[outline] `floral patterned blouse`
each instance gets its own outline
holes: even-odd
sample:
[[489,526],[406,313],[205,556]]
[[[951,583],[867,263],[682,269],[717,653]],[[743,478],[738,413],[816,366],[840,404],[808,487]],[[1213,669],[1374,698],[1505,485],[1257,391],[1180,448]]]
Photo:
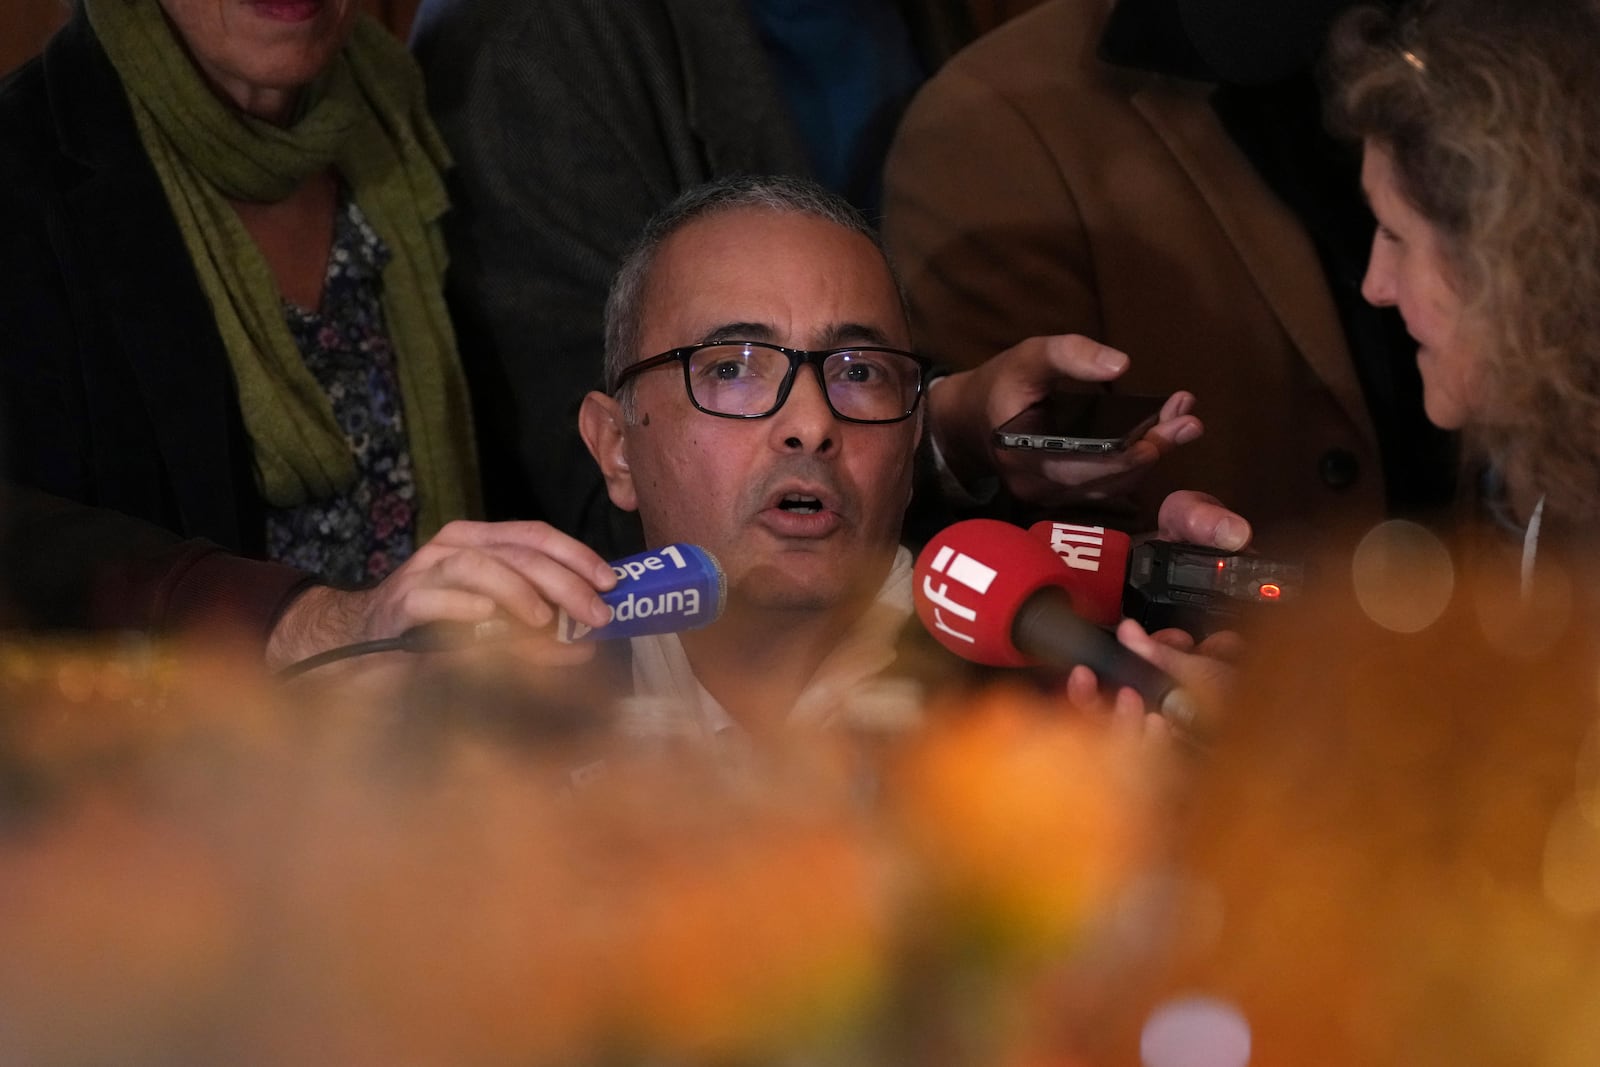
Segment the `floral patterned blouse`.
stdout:
[[309,370],[329,397],[335,419],[348,440],[358,474],[353,485],[332,497],[289,508],[267,508],[267,552],[270,558],[301,568],[331,583],[342,585],[369,584],[387,575],[414,552],[416,543],[417,495],[403,417],[403,405],[394,356],[383,315],[381,271],[391,255],[350,195],[343,195],[319,311],[309,311],[285,300],[284,317]]

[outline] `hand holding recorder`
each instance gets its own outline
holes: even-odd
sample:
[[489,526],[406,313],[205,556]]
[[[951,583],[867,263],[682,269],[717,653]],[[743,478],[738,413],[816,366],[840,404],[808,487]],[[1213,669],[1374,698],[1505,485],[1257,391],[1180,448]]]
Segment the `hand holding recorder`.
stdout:
[[1063,522],[1041,521],[1030,526],[1029,533],[1052,549],[1076,579],[1085,597],[1085,618],[1103,627],[1115,627],[1124,615],[1139,622],[1147,630],[1179,628],[1199,637],[1237,625],[1253,611],[1271,610],[1299,598],[1305,583],[1303,565],[1235,553],[1207,546],[1159,539],[1136,542],[1119,530]]

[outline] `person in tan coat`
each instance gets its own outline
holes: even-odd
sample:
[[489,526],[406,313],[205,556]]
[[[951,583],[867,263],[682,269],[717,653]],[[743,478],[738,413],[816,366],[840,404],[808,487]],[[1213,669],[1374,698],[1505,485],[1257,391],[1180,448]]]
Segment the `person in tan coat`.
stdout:
[[[885,236],[909,288],[915,333],[931,356],[964,368],[1034,333],[1082,333],[1129,353],[1132,365],[1117,389],[1153,393],[1192,389],[1209,430],[1204,439],[1166,461],[1144,486],[1145,503],[1178,486],[1204,488],[1252,519],[1261,541],[1286,540],[1290,528],[1361,527],[1387,510],[1420,511],[1447,500],[1453,468],[1447,441],[1423,421],[1413,351],[1397,320],[1365,307],[1358,292],[1372,225],[1359,196],[1356,160],[1323,133],[1311,69],[1328,21],[1343,0],[1280,4],[1251,0],[1049,0],[965,49],[923,88],[902,123],[887,166]],[[1258,47],[1234,31],[1254,26]]]

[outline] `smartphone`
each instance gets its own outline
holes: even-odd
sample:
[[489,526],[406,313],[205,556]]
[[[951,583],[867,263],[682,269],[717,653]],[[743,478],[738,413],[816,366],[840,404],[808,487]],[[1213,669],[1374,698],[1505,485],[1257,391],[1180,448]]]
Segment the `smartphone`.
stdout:
[[1145,434],[1157,421],[1167,397],[1154,395],[1057,391],[994,429],[994,439],[999,448],[1030,449],[1093,454],[1107,454],[1122,451]]

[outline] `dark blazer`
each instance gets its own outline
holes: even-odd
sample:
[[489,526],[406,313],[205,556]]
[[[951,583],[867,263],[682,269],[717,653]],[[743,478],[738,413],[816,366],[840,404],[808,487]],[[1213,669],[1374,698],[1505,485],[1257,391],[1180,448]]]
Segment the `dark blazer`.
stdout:
[[[649,218],[683,191],[715,178],[738,174],[810,174],[811,168],[742,0],[427,0],[418,15],[411,44],[427,76],[430,106],[457,160],[449,233],[452,259],[449,293],[483,438],[481,451],[491,517],[543,518],[602,550],[620,548],[637,534],[609,504],[599,473],[575,429],[582,396],[601,382],[603,306],[614,272]],[[917,45],[932,68],[970,34],[970,14],[957,0],[903,3]]]
[[183,539],[165,529],[108,509],[90,507],[20,486],[0,486],[0,622],[38,629],[145,631],[170,634],[192,632],[213,641],[221,634],[246,637],[264,644],[281,613],[315,578],[283,564],[242,558],[200,538]]
[[969,367],[1031,335],[1076,332],[1126,350],[1133,364],[1123,383],[1132,391],[1193,390],[1206,436],[1163,459],[1144,486],[1151,504],[1173,488],[1209,489],[1264,529],[1289,525],[1321,531],[1379,517],[1386,501],[1376,434],[1323,268],[1307,232],[1232,141],[1209,103],[1210,86],[1112,66],[1097,55],[1110,0],[1052,0],[991,33],[955,58],[925,86],[906,115],[887,165],[885,234],[911,292],[914,331],[938,359]]
[[186,537],[203,537],[234,552],[261,553],[265,510],[255,487],[249,448],[226,353],[161,185],[139,140],[127,99],[80,6],[43,53],[0,84],[0,436],[0,453],[10,480],[72,500],[138,517]]

